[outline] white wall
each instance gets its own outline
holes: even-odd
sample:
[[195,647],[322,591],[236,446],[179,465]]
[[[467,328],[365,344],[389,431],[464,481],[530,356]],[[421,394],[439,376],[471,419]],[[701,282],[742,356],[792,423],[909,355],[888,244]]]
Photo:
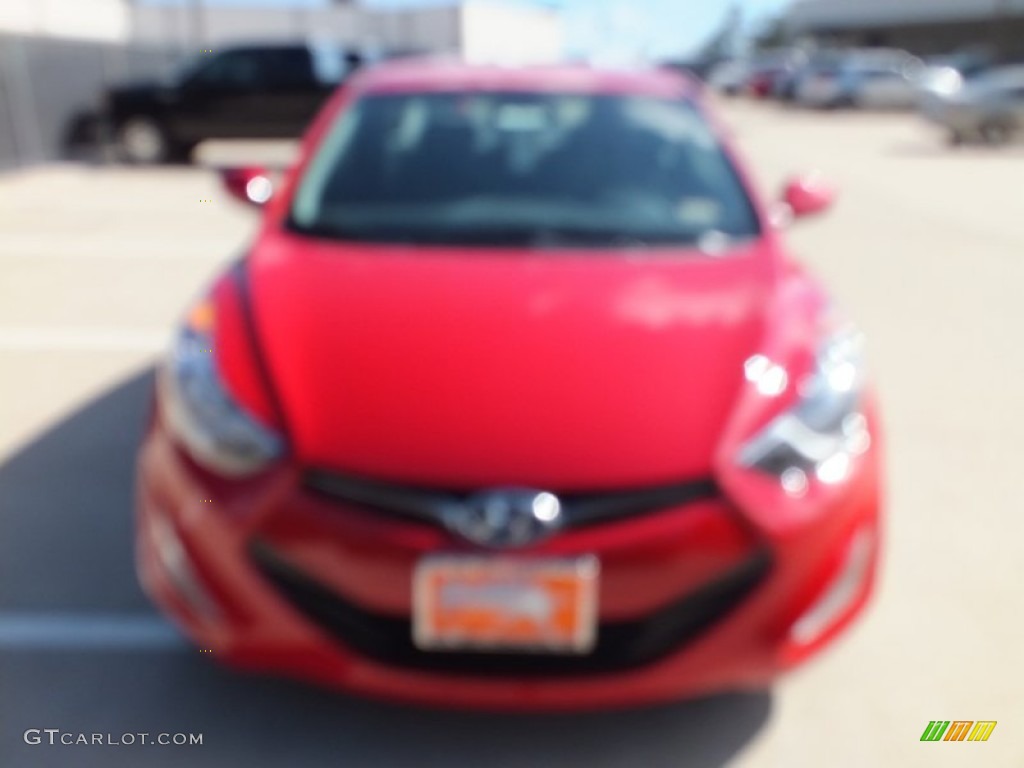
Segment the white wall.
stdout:
[[[232,43],[313,39],[349,44],[426,49],[449,52],[458,49],[458,6],[398,11],[371,11],[356,5],[340,5],[320,7],[250,6],[217,6],[209,4],[197,21],[194,9],[187,6],[169,7],[139,5],[132,10],[132,35],[138,42],[168,43],[197,48],[203,45],[214,47]],[[201,31],[201,41],[195,41]]]
[[174,5],[138,5],[132,9],[132,37],[137,41],[147,43],[173,42],[189,47],[216,46],[231,42],[297,40],[305,38],[308,28],[317,28],[333,39],[340,36],[337,29],[339,18],[344,15],[332,13],[330,19],[321,18],[313,19],[307,14],[315,13],[321,16],[326,9],[272,7],[220,6],[208,4],[199,9],[187,2]]
[[100,41],[121,41],[127,37],[129,29],[129,10],[126,0],[0,0],[0,32]]
[[[296,39],[315,37],[344,42],[375,43],[391,47],[423,48],[443,52],[460,52],[473,61],[507,60],[526,62],[549,61],[563,57],[566,37],[558,11],[491,0],[469,0],[447,6],[395,11],[374,11],[352,4],[317,7],[231,6],[205,5],[200,25],[196,23],[191,4],[134,4],[124,0],[0,0],[0,32],[117,42],[122,41],[196,47],[246,41]],[[203,41],[195,41],[197,28],[202,30]]]
[[561,17],[557,12],[548,9],[506,4],[484,0],[468,0],[463,4],[461,26],[462,52],[467,60],[475,62],[506,63],[543,63],[559,60],[565,54],[565,38]]

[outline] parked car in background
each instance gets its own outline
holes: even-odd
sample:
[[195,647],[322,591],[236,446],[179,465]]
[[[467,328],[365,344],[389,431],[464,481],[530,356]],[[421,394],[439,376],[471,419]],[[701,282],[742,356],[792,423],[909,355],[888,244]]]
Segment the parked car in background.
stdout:
[[941,98],[956,92],[969,80],[996,65],[993,55],[980,52],[967,52],[925,59],[925,66],[918,83],[921,99],[926,100],[934,96]]
[[748,59],[733,59],[718,64],[708,72],[706,80],[708,86],[713,90],[727,96],[737,96],[744,92],[750,77],[752,64]]
[[773,79],[771,97],[785,102],[791,98],[794,85],[797,75],[806,68],[811,58],[808,52],[800,50],[795,52],[793,56],[784,69]]
[[795,101],[801,84],[806,79],[822,69],[837,66],[842,56],[841,52],[830,50],[803,52],[797,56],[786,70],[775,81],[773,96],[780,101],[787,103]]
[[1018,138],[1024,126],[1024,65],[995,68],[967,81],[963,86],[948,94],[935,95],[922,106],[925,117],[946,129],[949,142],[954,145],[980,141],[991,144],[1004,144]]
[[794,48],[782,48],[762,51],[755,56],[752,62],[750,75],[746,87],[746,92],[757,98],[767,98],[774,95],[778,82],[803,61],[806,55],[802,50]]
[[876,109],[905,109],[915,107],[919,100],[918,82],[924,67],[922,60],[902,51],[874,50],[847,52],[838,61],[821,67],[800,83],[797,93],[797,101],[803,106],[823,108],[854,107]]
[[787,67],[782,64],[768,64],[754,70],[748,80],[746,90],[752,96],[762,99],[772,96],[776,87],[776,83],[787,73]]
[[102,96],[101,118],[121,160],[132,163],[157,163],[187,159],[195,146],[203,140],[217,138],[297,138],[336,87],[367,58],[367,54],[330,45],[306,44],[274,44],[231,47],[209,54],[199,54],[167,83],[148,82],[113,87]]

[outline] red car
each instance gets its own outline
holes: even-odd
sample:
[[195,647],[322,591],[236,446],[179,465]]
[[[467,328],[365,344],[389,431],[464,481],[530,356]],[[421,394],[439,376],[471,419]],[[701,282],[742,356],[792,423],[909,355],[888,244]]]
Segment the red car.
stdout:
[[374,696],[456,707],[567,709],[636,705],[729,689],[758,688],[830,642],[860,611],[872,588],[879,542],[880,474],[876,409],[865,376],[860,335],[835,312],[821,286],[788,257],[778,233],[782,219],[816,212],[829,204],[830,191],[813,180],[794,181],[772,205],[759,200],[690,79],[671,71],[615,72],[574,66],[518,69],[413,61],[383,65],[360,74],[327,105],[304,139],[300,160],[277,187],[257,168],[227,173],[229,189],[264,207],[261,227],[244,257],[219,277],[188,313],[158,374],[152,419],[138,457],[138,568],[147,592],[198,644],[238,667],[284,673]]
[[774,92],[778,80],[785,74],[786,70],[780,67],[757,70],[750,79],[748,87],[751,94],[755,97],[761,99],[765,99],[771,96]]

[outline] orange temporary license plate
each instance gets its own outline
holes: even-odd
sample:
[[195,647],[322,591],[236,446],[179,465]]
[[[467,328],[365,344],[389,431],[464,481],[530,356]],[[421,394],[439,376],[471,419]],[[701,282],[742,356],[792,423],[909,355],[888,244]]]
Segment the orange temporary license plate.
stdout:
[[508,557],[431,556],[422,560],[415,570],[413,584],[413,630],[415,644],[423,650],[462,650],[585,653],[593,647],[596,638],[597,604],[599,565],[596,556],[567,559],[520,559]]

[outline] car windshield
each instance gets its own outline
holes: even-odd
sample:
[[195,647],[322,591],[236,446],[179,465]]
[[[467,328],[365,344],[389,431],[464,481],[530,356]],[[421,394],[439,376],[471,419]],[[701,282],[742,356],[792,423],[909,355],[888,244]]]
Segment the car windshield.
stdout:
[[494,246],[630,246],[696,244],[707,236],[745,238],[759,234],[759,222],[749,198],[725,152],[692,102],[637,96],[501,92],[448,93],[382,94],[365,96],[345,111],[319,148],[298,187],[289,220],[290,229],[317,237],[361,241]]
[[1024,87],[1024,67],[1014,66],[1015,67],[1000,68],[988,71],[968,80],[968,92],[977,95],[988,95]]
[[183,84],[192,78],[196,74],[210,64],[212,57],[199,55],[186,60],[175,68],[171,72],[166,78],[167,82],[177,85]]

